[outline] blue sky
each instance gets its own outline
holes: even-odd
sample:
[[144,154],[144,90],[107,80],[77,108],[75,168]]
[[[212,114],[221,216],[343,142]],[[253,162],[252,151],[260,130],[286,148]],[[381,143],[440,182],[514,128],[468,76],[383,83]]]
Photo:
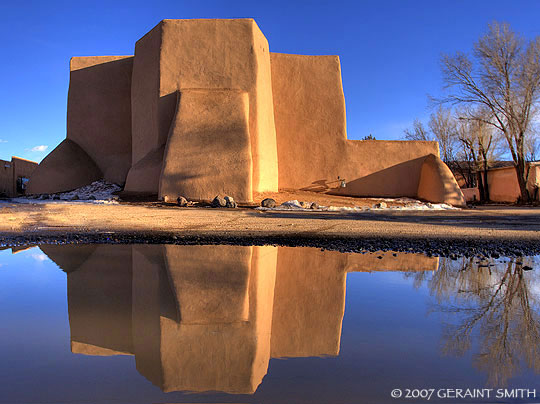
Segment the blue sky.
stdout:
[[164,18],[222,18],[253,17],[269,41],[271,51],[304,54],[336,54],[340,56],[347,109],[348,137],[357,140],[371,133],[378,139],[399,139],[415,117],[426,118],[430,112],[427,108],[426,94],[436,95],[441,89],[439,61],[441,52],[469,51],[473,43],[486,29],[488,23],[495,20],[509,22],[513,29],[528,37],[540,35],[540,1],[455,0],[451,1],[380,0],[376,1],[233,1],[170,1],[148,0],[78,2],[74,1],[0,1],[0,34],[3,40],[0,56],[0,160],[15,155],[39,161],[65,137],[67,92],[69,77],[69,60],[71,56],[110,55],[128,55],[133,53],[135,41]]

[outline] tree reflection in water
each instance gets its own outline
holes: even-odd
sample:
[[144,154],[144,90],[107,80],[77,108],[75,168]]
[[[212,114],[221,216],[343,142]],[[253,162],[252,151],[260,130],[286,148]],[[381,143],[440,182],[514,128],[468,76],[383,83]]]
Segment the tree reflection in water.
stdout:
[[488,386],[505,387],[510,378],[518,374],[525,365],[540,374],[540,325],[538,288],[540,279],[534,271],[523,270],[536,265],[532,259],[526,262],[521,258],[506,260],[480,260],[476,258],[464,258],[460,260],[452,260],[442,258],[437,272],[430,273],[424,272],[405,275],[413,279],[415,288],[425,284],[435,300],[430,307],[430,311],[441,314],[443,321],[442,353],[461,356],[472,350],[474,354],[473,364],[478,370],[488,373]]

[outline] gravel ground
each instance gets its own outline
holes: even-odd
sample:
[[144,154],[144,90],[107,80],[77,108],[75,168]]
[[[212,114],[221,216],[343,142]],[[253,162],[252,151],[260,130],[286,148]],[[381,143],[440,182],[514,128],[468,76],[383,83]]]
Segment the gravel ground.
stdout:
[[26,245],[55,244],[166,244],[189,245],[265,245],[299,247],[312,247],[348,253],[363,253],[381,251],[390,251],[412,253],[423,253],[430,256],[448,257],[454,260],[464,256],[483,258],[516,257],[540,255],[540,246],[537,241],[487,240],[442,239],[362,238],[353,239],[336,237],[324,238],[297,236],[259,236],[255,237],[217,236],[185,236],[173,234],[122,234],[100,233],[88,234],[65,233],[52,235],[0,236],[0,249]]

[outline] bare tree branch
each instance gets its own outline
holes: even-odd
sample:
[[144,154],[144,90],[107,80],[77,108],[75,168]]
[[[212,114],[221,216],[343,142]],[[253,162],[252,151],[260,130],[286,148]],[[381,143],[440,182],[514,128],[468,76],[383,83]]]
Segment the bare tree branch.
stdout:
[[[531,127],[538,111],[536,107],[540,94],[540,36],[529,42],[511,30],[508,24],[494,22],[489,25],[487,33],[475,43],[472,58],[459,52],[454,55],[443,55],[441,59],[441,67],[446,95],[434,101],[440,105],[447,104],[468,106],[488,112],[489,118],[476,118],[477,121],[493,127],[502,133],[506,141],[508,151],[512,157],[521,194],[522,201],[528,201],[530,197],[527,187],[529,169],[527,152],[530,148],[530,138],[535,136]],[[483,147],[487,147],[489,143],[483,143]]]

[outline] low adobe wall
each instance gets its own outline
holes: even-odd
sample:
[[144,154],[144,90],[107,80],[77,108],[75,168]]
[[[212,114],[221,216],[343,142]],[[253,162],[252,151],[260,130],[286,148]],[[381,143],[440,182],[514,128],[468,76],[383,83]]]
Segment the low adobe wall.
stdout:
[[[346,133],[345,103],[341,79],[341,70],[338,56],[308,56],[271,53],[273,99],[278,151],[279,185],[280,189],[298,189],[354,196],[418,197],[422,168],[427,155],[439,155],[438,143],[429,141],[412,141],[348,140]],[[460,189],[452,183],[448,185],[458,194]],[[341,188],[339,178],[346,180],[346,187]]]
[[99,179],[103,178],[103,174],[92,159],[88,155],[78,144],[68,139],[64,139],[52,152],[45,157],[33,173],[27,187],[27,194],[49,194],[68,191],[87,185]]
[[504,202],[513,203],[517,201],[521,194],[514,167],[509,167],[507,168],[493,169],[488,171],[488,180],[490,200],[496,202]]
[[[488,173],[488,179],[490,200],[494,202],[498,202],[515,203],[521,196],[519,185],[517,179],[516,172],[514,167],[506,167],[502,168],[489,169]],[[530,169],[528,184],[528,187],[531,197],[538,199],[538,195],[535,195],[535,188],[538,184],[540,180],[540,174],[539,176],[540,167],[536,165],[532,165]]]
[[348,140],[346,144],[346,158],[342,160],[342,167],[340,167],[341,177],[346,178],[347,188],[338,188],[336,192],[343,195],[358,196],[409,197],[414,198],[418,197],[418,191],[420,184],[421,172],[426,156],[433,154],[438,157],[438,142],[412,141],[388,141],[370,140],[362,141]]
[[455,206],[466,206],[466,200],[457,183],[453,174],[446,164],[436,155],[430,154],[424,160],[421,170],[417,194],[417,198],[436,203],[446,203]]
[[479,189],[477,188],[461,188],[461,190],[463,194],[466,201],[469,202],[479,201],[480,199]]

